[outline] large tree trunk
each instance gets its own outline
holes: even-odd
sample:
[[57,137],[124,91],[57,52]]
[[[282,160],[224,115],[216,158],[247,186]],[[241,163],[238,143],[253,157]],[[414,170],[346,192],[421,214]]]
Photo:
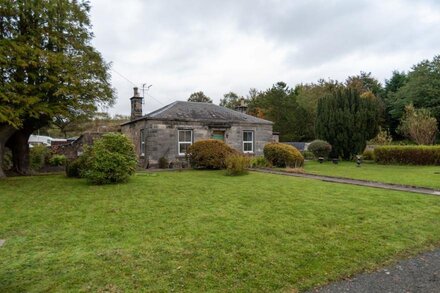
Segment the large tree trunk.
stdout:
[[12,153],[13,162],[13,166],[12,170],[17,173],[21,175],[29,175],[30,173],[29,147],[28,141],[30,136],[33,131],[32,129],[21,129],[13,134],[6,145],[11,149]]
[[32,118],[24,120],[22,128],[16,131],[10,138],[6,145],[12,150],[13,164],[13,171],[19,174],[24,175],[29,175],[30,173],[29,146],[28,141],[31,134],[38,129],[48,124],[48,119],[46,116],[42,116],[38,119],[32,119]]
[[10,137],[18,130],[13,127],[9,125],[5,124],[0,124],[0,178],[2,178],[6,177],[6,176],[2,167],[3,166],[3,162],[6,145],[7,141],[11,138]]

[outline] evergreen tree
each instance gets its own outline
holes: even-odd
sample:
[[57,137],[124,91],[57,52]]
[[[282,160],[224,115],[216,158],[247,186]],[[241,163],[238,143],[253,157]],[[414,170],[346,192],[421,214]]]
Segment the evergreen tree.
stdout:
[[[55,119],[71,119],[77,115],[84,115],[95,112],[98,105],[110,105],[114,100],[114,92],[109,83],[110,77],[108,73],[109,65],[104,62],[100,54],[91,45],[92,34],[89,16],[90,4],[86,1],[62,0],[7,1],[1,0],[0,29],[0,164],[3,157],[4,148],[6,143],[11,147],[14,157],[14,165],[19,172],[24,173],[28,170],[28,138],[32,132],[51,123]],[[5,175],[0,168],[0,177]]]
[[365,149],[367,140],[374,138],[378,132],[379,126],[379,106],[377,101],[374,96],[366,95],[361,96],[360,93],[352,88],[335,89],[332,94],[324,97],[318,101],[316,128],[316,134],[318,138],[329,142],[332,146],[332,156],[337,157],[341,157],[344,159],[350,159],[355,155],[360,154]]

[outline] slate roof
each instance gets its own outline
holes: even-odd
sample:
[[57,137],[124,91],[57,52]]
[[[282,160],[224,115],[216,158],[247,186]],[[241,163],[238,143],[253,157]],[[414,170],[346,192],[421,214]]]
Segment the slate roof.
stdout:
[[136,122],[142,120],[160,120],[183,121],[206,122],[216,122],[223,123],[221,122],[238,123],[263,124],[273,124],[273,122],[242,113],[234,110],[210,103],[192,102],[177,101],[152,112],[142,117],[123,124],[124,125]]

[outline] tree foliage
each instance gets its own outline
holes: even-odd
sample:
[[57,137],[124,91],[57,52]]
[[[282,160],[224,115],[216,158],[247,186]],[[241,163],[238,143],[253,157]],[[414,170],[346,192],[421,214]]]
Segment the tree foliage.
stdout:
[[408,80],[408,76],[405,72],[401,72],[394,70],[392,74],[391,78],[385,80],[384,95],[385,112],[386,126],[389,130],[391,135],[395,138],[401,138],[400,134],[396,131],[400,122],[399,117],[395,111],[395,96],[399,89],[405,85]]
[[274,122],[273,130],[279,132],[280,132],[280,141],[289,141],[300,140],[304,138],[302,130],[304,122],[307,121],[307,117],[308,113],[302,109],[298,103],[295,91],[287,86],[287,84],[283,82],[278,82],[269,89],[261,93],[256,97],[249,101],[249,109],[250,113],[258,117],[270,120]]
[[423,108],[419,109],[415,109],[413,105],[411,104],[405,107],[405,112],[398,129],[401,133],[415,142],[420,145],[430,145],[434,143],[437,131],[437,121],[431,114],[429,110]]
[[355,155],[362,153],[366,146],[366,141],[376,136],[379,128],[379,106],[376,100],[369,97],[361,97],[360,93],[352,88],[335,89],[332,94],[325,97],[319,100],[317,111],[316,133],[318,138],[328,141],[332,146],[332,155],[346,159],[350,159]]
[[[27,141],[27,137],[35,130],[49,124],[55,119],[70,119],[77,116],[92,113],[101,105],[111,105],[114,101],[114,91],[110,85],[109,65],[104,62],[99,52],[95,50],[91,44],[92,34],[89,16],[90,6],[88,1],[58,0],[37,0],[35,1],[2,1],[0,21],[0,130],[11,126],[16,129],[15,134],[17,141]],[[4,136],[0,138],[0,152],[3,145],[9,138]],[[22,148],[25,152],[16,152],[22,156],[26,155],[26,148]]]
[[203,91],[198,91],[200,92],[196,92],[192,93],[188,99],[189,102],[197,102],[212,103],[212,99],[204,94]]
[[220,98],[220,103],[219,105],[227,108],[234,109],[238,106],[240,105],[240,97],[235,93],[231,91],[231,92],[224,94],[223,98],[221,100]]
[[338,88],[342,88],[344,86],[337,81],[329,79],[329,80],[320,79],[317,83],[302,84],[295,86],[295,92],[297,96],[297,101],[300,108],[299,110],[304,112],[300,116],[302,120],[298,125],[298,129],[299,137],[303,140],[309,141],[315,139],[315,133],[316,113],[318,101],[323,97],[329,94],[334,90]]
[[391,106],[390,113],[394,118],[399,119],[404,115],[406,105],[413,104],[415,108],[426,108],[437,119],[438,124],[440,120],[440,55],[436,55],[432,60],[425,60],[414,66],[410,72],[408,73],[406,82],[402,81],[403,85],[391,96]]

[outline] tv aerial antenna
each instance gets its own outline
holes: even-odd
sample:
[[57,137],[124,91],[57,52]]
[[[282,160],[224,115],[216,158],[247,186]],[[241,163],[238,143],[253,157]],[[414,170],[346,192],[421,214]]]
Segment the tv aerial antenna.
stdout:
[[142,90],[143,94],[142,99],[142,104],[145,104],[145,91],[147,91],[147,93],[152,86],[153,85],[147,85],[147,83],[143,83],[145,84],[142,84]]

